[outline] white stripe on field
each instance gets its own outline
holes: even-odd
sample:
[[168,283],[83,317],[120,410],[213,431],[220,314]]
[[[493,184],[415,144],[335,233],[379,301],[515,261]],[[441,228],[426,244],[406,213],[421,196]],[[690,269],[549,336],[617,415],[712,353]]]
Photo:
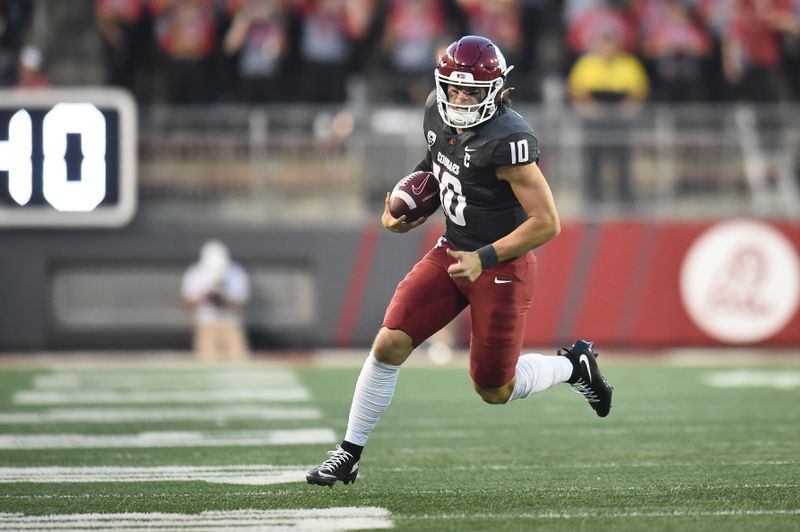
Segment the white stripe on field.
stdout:
[[257,371],[244,371],[218,370],[195,373],[189,371],[156,373],[127,370],[118,370],[111,372],[88,371],[84,372],[61,372],[35,376],[33,380],[33,387],[40,390],[117,389],[158,390],[189,390],[223,388],[254,388],[295,387],[300,384],[294,372],[283,370]]
[[0,468],[0,483],[18,483],[22,482],[43,483],[141,482],[178,481],[202,481],[215,484],[258,485],[267,485],[305,481],[305,474],[312,466],[236,465],[232,466],[166,466],[132,467],[10,467]]
[[772,371],[741,369],[742,370],[714,372],[706,376],[706,383],[711,386],[722,388],[741,388],[743,387],[770,388],[782,390],[789,390],[800,388],[800,372],[783,370],[779,371]]
[[102,513],[29,516],[19,513],[0,513],[0,529],[29,530],[105,530],[126,531],[147,529],[190,530],[261,530],[265,531],[290,530],[297,532],[333,532],[350,530],[381,529],[394,528],[388,509],[373,507],[336,507],[319,509],[298,509],[206,511],[198,514],[163,513]]
[[284,389],[263,389],[259,390],[249,389],[212,390],[202,391],[160,391],[156,392],[140,391],[21,391],[14,394],[13,403],[21,405],[74,404],[129,404],[152,403],[209,403],[255,401],[294,402],[310,401],[310,394],[306,388],[286,388]]
[[233,431],[208,433],[196,431],[157,431],[123,435],[50,434],[33,435],[21,434],[12,434],[0,435],[0,449],[66,449],[89,448],[129,448],[198,447],[242,446],[320,444],[336,442],[336,435],[332,429],[311,428],[305,429],[262,431]]
[[323,415],[318,409],[307,407],[278,407],[253,405],[251,406],[226,406],[195,408],[190,407],[166,408],[80,408],[49,409],[39,412],[0,412],[0,424],[73,423],[112,423],[154,421],[221,421],[246,419],[261,420],[318,419]]
[[450,513],[421,515],[417,516],[413,515],[405,516],[406,519],[417,520],[480,519],[499,520],[575,519],[640,518],[687,517],[729,517],[752,516],[785,515],[800,515],[800,509],[769,509],[705,510],[693,510],[677,509],[679,510],[619,512],[591,512],[587,511],[565,512],[554,511],[534,512],[490,513],[477,512],[473,513]]
[[[72,494],[56,493],[22,494],[8,494],[0,491],[0,500],[9,501],[43,502],[48,504],[52,501],[74,501],[103,499],[119,502],[123,501],[128,502],[135,500],[145,504],[156,498],[179,500],[194,499],[198,496],[196,490],[177,491],[171,488],[168,492],[154,493],[112,493],[97,491],[84,491]],[[788,483],[774,483],[768,484],[692,485],[674,485],[664,488],[668,493],[689,493],[694,494],[699,490],[712,494],[717,491],[742,491],[784,490],[798,488],[800,484]],[[575,486],[534,488],[527,489],[532,493],[597,494],[612,492],[631,494],[653,495],[653,486],[619,486],[611,488],[603,486],[579,487]],[[246,491],[226,490],[219,496],[229,500],[241,497],[252,497],[257,496],[267,498],[278,496],[297,496],[297,489],[287,489],[274,488],[260,491],[251,489]],[[457,497],[463,495],[463,490],[454,489],[407,489],[402,492],[407,496],[432,497]],[[779,512],[800,512],[800,509],[787,509]],[[497,517],[505,517],[505,514],[491,514]]]
[[[662,468],[667,467],[698,468],[698,462],[655,462],[606,462],[600,463],[520,464],[498,465],[489,464],[462,466],[448,466],[449,471],[469,471],[473,472],[490,471],[515,471],[561,469],[608,469],[631,468]],[[782,460],[768,460],[756,461],[743,461],[713,462],[716,467],[730,467],[753,466],[759,467],[768,466],[778,466],[795,465],[798,461]],[[396,472],[414,472],[429,471],[430,467],[413,466],[393,467],[379,467],[372,466],[369,471]]]

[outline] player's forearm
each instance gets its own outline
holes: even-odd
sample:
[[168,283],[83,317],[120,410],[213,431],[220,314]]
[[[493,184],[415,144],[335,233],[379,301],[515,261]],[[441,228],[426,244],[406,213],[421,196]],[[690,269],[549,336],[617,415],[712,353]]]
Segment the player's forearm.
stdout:
[[554,214],[544,214],[530,217],[513,231],[492,244],[500,262],[520,256],[531,250],[544,244],[559,234],[560,230],[560,224],[558,216]]

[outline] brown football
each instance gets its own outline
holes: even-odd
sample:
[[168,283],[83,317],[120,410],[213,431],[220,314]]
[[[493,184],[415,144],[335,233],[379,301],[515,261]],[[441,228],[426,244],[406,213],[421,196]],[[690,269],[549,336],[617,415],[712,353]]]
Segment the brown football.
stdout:
[[402,178],[395,186],[390,197],[390,212],[393,217],[398,218],[403,215],[407,216],[405,222],[412,222],[421,217],[427,217],[436,212],[440,205],[439,190],[439,184],[432,172],[416,171]]

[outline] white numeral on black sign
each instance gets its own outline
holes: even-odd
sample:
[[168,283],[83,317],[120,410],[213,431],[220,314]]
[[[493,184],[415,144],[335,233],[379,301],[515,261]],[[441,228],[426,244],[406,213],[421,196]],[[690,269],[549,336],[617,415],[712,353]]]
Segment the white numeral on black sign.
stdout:
[[26,110],[20,110],[13,115],[9,123],[9,140],[0,142],[0,171],[8,171],[8,184],[10,196],[19,205],[26,205],[32,196],[32,125],[30,116]]
[[[45,115],[42,126],[42,147],[44,155],[42,170],[42,191],[46,201],[59,211],[84,212],[93,211],[106,197],[106,122],[104,116],[94,105],[87,103],[58,103]],[[9,123],[8,141],[0,141],[0,170],[9,171],[9,191],[12,198],[18,205],[26,205],[32,197],[32,132],[31,117],[26,110],[18,110]],[[68,134],[77,134],[81,136],[82,157],[79,180],[69,181],[66,158]]]

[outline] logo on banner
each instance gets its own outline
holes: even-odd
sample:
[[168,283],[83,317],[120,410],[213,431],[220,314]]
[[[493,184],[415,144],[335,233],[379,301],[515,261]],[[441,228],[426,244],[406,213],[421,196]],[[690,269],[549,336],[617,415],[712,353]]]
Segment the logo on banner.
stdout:
[[767,339],[782,329],[794,316],[800,303],[800,259],[794,246],[780,231],[765,223],[746,220],[737,220],[716,224],[699,236],[690,247],[682,265],[680,280],[681,297],[686,311],[696,325],[712,338],[729,343],[752,343]]

